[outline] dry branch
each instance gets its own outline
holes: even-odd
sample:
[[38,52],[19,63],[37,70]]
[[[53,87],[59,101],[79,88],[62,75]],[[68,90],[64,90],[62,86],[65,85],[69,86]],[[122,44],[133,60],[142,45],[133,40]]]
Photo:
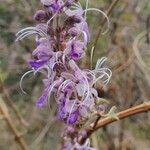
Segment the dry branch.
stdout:
[[3,94],[4,98],[6,101],[10,106],[15,113],[19,121],[26,127],[30,126],[29,125],[22,117],[19,112],[16,106],[13,102],[11,98],[10,97],[9,93],[7,89],[1,80],[0,78],[0,92]]
[[1,98],[0,100],[0,112],[4,117],[4,118],[6,121],[8,125],[15,137],[15,139],[20,146],[22,150],[27,150],[27,146],[21,135],[17,129],[16,128],[14,124],[12,119],[11,118],[9,114],[6,106],[3,100]]
[[[150,111],[150,102],[146,102],[144,103],[139,105],[125,110],[118,113],[117,114],[117,118],[118,116],[119,120],[130,117],[131,116],[145,112],[146,112]],[[92,136],[90,135],[92,134],[97,130],[100,128],[101,128],[107,125],[112,123],[113,122],[118,121],[110,117],[106,117],[106,118],[100,120],[94,128],[93,130],[93,128],[94,124],[91,124],[89,128],[86,129],[88,134],[88,137]],[[80,141],[81,144],[85,142],[86,139],[84,138],[83,137]]]

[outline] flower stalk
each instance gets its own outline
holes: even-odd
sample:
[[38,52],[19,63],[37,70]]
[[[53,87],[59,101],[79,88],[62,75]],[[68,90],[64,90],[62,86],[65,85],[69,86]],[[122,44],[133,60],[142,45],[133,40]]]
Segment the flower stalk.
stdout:
[[[133,107],[120,112],[116,114],[119,119],[120,120],[130,117],[137,114],[146,113],[149,111],[150,111],[150,102],[144,102],[144,103]],[[104,118],[98,121],[96,126],[93,129],[94,123],[91,124],[89,128],[86,129],[87,133],[88,136],[86,138],[90,137],[91,135],[92,134],[98,130],[99,129],[112,123],[119,120],[115,119],[114,119],[110,117],[105,117],[107,118]],[[82,138],[81,140],[80,138],[80,143],[84,143],[86,139]]]

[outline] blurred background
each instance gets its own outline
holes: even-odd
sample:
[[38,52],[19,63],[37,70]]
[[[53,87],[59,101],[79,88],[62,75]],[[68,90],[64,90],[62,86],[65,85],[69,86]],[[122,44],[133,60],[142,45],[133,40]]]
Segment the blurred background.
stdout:
[[[42,7],[40,0],[0,0],[0,76],[1,80],[0,85],[0,150],[19,150],[20,148],[17,140],[11,130],[12,126],[16,129],[19,137],[24,139],[29,148],[35,150],[56,150],[60,148],[61,140],[61,134],[65,126],[55,117],[57,110],[55,102],[52,98],[51,103],[51,110],[47,107],[41,109],[35,108],[35,103],[42,91],[42,77],[39,75],[28,75],[23,82],[23,87],[28,94],[23,94],[19,86],[20,79],[25,72],[29,70],[27,63],[28,60],[31,56],[31,52],[35,49],[34,37],[27,38],[20,42],[15,43],[15,33],[25,27],[36,25],[33,19],[34,12]],[[111,13],[110,20],[111,24],[109,32],[104,35],[100,35],[94,57],[94,64],[96,63],[97,59],[104,56],[108,57],[108,65],[111,69],[113,73],[110,83],[103,89],[99,88],[99,94],[100,96],[109,100],[111,105],[115,105],[118,111],[120,111],[150,100],[150,36],[149,32],[150,28],[150,0],[120,0]],[[150,150],[150,113],[144,113],[132,117],[112,124],[99,130],[91,137],[92,145],[99,150]],[[92,42],[88,45],[87,56],[82,65],[87,69],[89,66],[90,53],[92,45],[97,35],[98,29],[103,19],[103,16],[97,13],[91,12],[88,15],[88,21],[92,35]],[[89,0],[90,4],[90,7],[95,7],[105,11],[107,11],[113,0]],[[85,5],[85,0],[80,0],[84,7]]]

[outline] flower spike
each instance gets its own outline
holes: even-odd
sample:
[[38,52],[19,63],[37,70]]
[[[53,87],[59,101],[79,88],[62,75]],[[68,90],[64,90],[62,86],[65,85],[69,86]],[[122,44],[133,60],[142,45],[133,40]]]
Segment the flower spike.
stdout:
[[[19,31],[16,35],[17,36],[16,41],[21,40],[31,35],[35,35],[35,40],[36,48],[33,50],[31,59],[28,62],[29,66],[31,70],[25,73],[22,77],[20,81],[20,87],[23,93],[26,93],[23,88],[22,85],[23,80],[28,74],[33,73],[34,75],[39,72],[43,74],[43,91],[36,103],[37,108],[41,108],[47,106],[51,107],[50,102],[51,95],[53,95],[57,105],[58,110],[57,114],[58,118],[64,122],[68,127],[64,133],[64,150],[76,149],[81,150],[95,150],[90,147],[90,143],[89,139],[82,145],[77,142],[80,134],[86,137],[86,133],[80,133],[77,129],[81,124],[85,124],[89,121],[89,117],[94,114],[100,114],[104,111],[105,107],[104,105],[98,103],[99,98],[98,96],[98,92],[96,88],[98,84],[96,83],[101,82],[104,86],[108,83],[112,75],[111,69],[103,66],[107,58],[103,57],[97,61],[96,67],[92,71],[93,54],[94,46],[91,50],[91,70],[87,69],[81,69],[78,65],[78,61],[82,60],[86,54],[87,44],[91,41],[91,36],[87,22],[87,13],[90,11],[95,11],[101,13],[106,19],[108,23],[108,29],[110,23],[107,15],[102,11],[96,8],[88,8],[89,0],[86,0],[86,6],[85,11],[78,0],[41,0],[42,5],[43,4],[44,8],[43,10],[39,10],[35,13],[34,18],[38,24],[34,27],[28,27]],[[62,15],[66,19],[60,21]],[[77,135],[76,137],[71,135],[73,134]],[[109,30],[107,29],[103,34]]]

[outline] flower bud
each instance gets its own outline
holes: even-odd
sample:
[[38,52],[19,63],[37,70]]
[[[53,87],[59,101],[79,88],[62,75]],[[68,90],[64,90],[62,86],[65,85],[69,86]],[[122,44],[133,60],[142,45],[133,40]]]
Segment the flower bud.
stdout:
[[37,21],[45,21],[47,17],[46,12],[42,10],[38,10],[34,16],[34,19]]
[[70,16],[72,17],[68,17],[65,21],[65,25],[72,26],[77,23],[80,23],[81,22],[81,18],[76,16]]

